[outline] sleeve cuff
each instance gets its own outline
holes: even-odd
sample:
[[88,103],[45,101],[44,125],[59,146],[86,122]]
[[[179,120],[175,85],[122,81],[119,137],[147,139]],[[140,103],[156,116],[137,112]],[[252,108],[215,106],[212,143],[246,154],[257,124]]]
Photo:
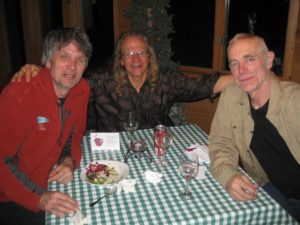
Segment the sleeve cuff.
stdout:
[[211,81],[213,84],[211,87],[211,92],[209,98],[210,102],[213,103],[214,103],[214,99],[218,97],[219,97],[220,93],[215,93],[213,92],[214,88],[215,85],[217,81],[220,77],[221,74],[218,72],[216,72],[212,74],[211,77]]

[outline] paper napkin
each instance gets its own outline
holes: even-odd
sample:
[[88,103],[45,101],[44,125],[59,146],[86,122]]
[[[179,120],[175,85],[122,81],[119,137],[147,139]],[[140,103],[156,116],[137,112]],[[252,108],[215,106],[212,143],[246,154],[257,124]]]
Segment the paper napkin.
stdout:
[[68,218],[68,219],[70,223],[70,224],[75,225],[89,225],[91,223],[91,219],[90,216],[88,216],[84,217],[80,211],[77,211],[75,214],[69,217]]
[[156,184],[160,182],[163,176],[163,174],[161,173],[148,170],[146,172],[145,170],[145,174],[144,172],[147,181],[151,183]]
[[195,144],[194,144],[188,147],[187,150],[188,151],[192,154],[193,154],[197,155],[200,163],[202,162],[209,163],[210,161],[208,153],[208,149],[207,145],[201,145],[197,143]]
[[198,175],[197,173],[196,179],[197,179],[201,180],[206,178],[206,174],[207,168],[204,166],[199,166]]
[[90,133],[90,139],[91,147],[93,151],[104,150],[120,150],[120,140],[119,133],[115,132],[106,133],[102,133],[94,132],[95,133]]
[[136,180],[134,179],[126,179],[122,180],[118,185],[118,188],[117,193],[119,193],[123,190],[126,194],[127,193],[135,192],[135,188]]

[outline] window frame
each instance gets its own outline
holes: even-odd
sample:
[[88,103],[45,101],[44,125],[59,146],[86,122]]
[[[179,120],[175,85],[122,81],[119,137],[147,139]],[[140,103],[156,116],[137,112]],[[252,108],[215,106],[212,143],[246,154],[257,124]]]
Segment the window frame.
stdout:
[[[179,70],[183,72],[188,74],[203,73],[210,73],[214,71],[218,71],[222,73],[227,74],[231,72],[226,69],[225,61],[226,63],[226,50],[227,36],[228,16],[229,10],[230,0],[216,0],[215,9],[214,39],[213,54],[213,59],[212,68],[207,68],[191,66],[181,65],[179,66]],[[286,36],[283,65],[283,70],[282,79],[287,80],[291,80],[292,64],[293,59],[294,55],[297,27],[299,12],[299,0],[290,0]]]

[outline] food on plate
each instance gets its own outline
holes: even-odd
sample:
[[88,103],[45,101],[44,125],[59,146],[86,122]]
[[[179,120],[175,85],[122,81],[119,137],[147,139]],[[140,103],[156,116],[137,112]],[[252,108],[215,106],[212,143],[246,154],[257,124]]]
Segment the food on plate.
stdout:
[[120,177],[115,168],[107,165],[96,162],[89,164],[86,168],[86,176],[89,182],[95,184],[111,184],[119,181],[120,179]]

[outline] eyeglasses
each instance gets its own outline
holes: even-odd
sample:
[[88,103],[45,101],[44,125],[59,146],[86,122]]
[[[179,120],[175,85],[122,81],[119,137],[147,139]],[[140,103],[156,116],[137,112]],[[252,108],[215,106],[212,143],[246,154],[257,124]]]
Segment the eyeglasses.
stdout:
[[147,56],[149,54],[148,51],[144,50],[139,50],[141,51],[130,51],[124,54],[122,54],[122,58],[123,57],[127,59],[130,59],[134,56],[143,57]]

